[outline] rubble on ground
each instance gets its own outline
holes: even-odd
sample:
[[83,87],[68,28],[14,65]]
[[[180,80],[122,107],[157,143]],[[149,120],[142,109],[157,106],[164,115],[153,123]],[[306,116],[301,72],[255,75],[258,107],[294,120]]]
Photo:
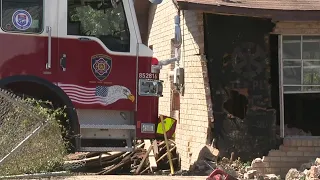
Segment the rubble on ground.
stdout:
[[[156,141],[152,142],[149,140],[138,145],[134,152],[119,152],[97,153],[77,153],[68,156],[65,165],[65,169],[74,172],[87,172],[101,175],[106,174],[162,174],[169,173],[169,166],[166,147],[164,141]],[[259,174],[258,171],[252,169],[250,163],[244,163],[239,159],[234,160],[233,153],[230,158],[218,158],[219,154],[218,150],[210,146],[205,146],[201,151],[197,160],[192,169],[193,172],[176,172],[176,174],[185,175],[199,175],[199,174],[208,176],[216,170],[218,170],[228,174],[231,178],[242,179],[273,180],[280,180],[280,176],[273,174]],[[287,180],[309,180],[320,179],[320,158],[318,158],[313,162],[302,163],[299,169],[290,169],[284,178]],[[174,142],[170,140],[170,150],[172,151],[174,166],[178,167],[178,157],[175,151],[176,150],[176,146]],[[262,161],[260,157],[253,161]]]
[[252,176],[252,174],[256,175],[254,171],[250,171],[249,166],[250,168],[250,163],[244,163],[239,159],[234,160],[234,154],[231,154],[231,155],[230,159],[225,157],[219,160],[218,161],[219,152],[218,150],[212,147],[207,145],[201,149],[198,159],[195,163],[192,168],[193,173],[196,175],[204,175],[208,176],[213,172],[216,170],[220,170],[225,173],[226,173],[232,177],[239,179],[243,179],[247,176],[253,177]]
[[[123,152],[87,153],[80,153],[72,154],[67,156],[65,161],[64,168],[72,172],[91,173],[99,175],[120,174],[149,174],[159,172],[170,169],[167,156],[167,150],[164,141],[157,141],[151,142],[150,140],[146,140],[142,143],[138,144],[136,149],[132,152]],[[178,157],[176,151],[176,146],[174,142],[170,140],[169,146],[174,166],[177,167],[178,161]]]
[[[313,162],[309,162],[302,164],[299,169],[290,169],[290,170],[285,177],[281,177],[276,174],[261,174],[257,171],[252,169],[250,164],[246,164],[240,161],[240,159],[236,160],[229,160],[234,159],[231,154],[231,159],[225,158],[218,160],[219,154],[213,154],[209,156],[215,156],[214,160],[211,158],[207,159],[202,157],[195,163],[194,168],[198,176],[202,171],[202,175],[210,175],[214,170],[218,169],[229,174],[229,175],[238,179],[248,179],[275,180],[279,180],[283,178],[290,180],[310,180],[316,179],[320,180],[320,158],[318,158]],[[303,130],[296,128],[289,128],[288,125],[285,125],[285,130],[286,136],[308,136],[312,134],[309,132],[304,132]],[[257,162],[263,163],[262,158],[255,158],[252,163]],[[218,178],[216,177],[211,179]]]
[[285,180],[315,180],[320,178],[320,158],[315,158],[317,159],[313,162],[306,163],[301,165],[301,166],[299,169],[299,170],[293,168],[289,170],[287,174],[286,175]]
[[[213,171],[217,169],[221,170],[229,175],[234,178],[243,180],[244,179],[248,179],[269,180],[280,180],[280,177],[274,174],[259,174],[256,170],[252,170],[250,164],[241,162],[241,160],[239,159],[232,161],[228,158],[223,158],[219,161],[214,162],[206,160],[201,160],[196,163],[197,171],[201,170],[205,173],[201,174],[209,176]],[[211,178],[214,179],[216,178]]]
[[[221,177],[227,179],[223,174],[227,173],[226,174],[231,177],[230,179],[247,179],[270,180],[280,180],[280,176],[273,174],[261,174],[256,170],[251,169],[251,163],[246,163],[242,162],[240,158],[236,159],[234,157],[234,153],[231,153],[230,158],[222,157],[224,158],[219,159],[219,150],[216,149],[210,146],[205,146],[200,152],[197,162],[194,165],[192,169],[196,175],[205,175],[211,177],[206,180],[217,179]],[[261,158],[257,158],[255,161],[259,160],[262,162]],[[219,172],[218,174],[214,174],[215,170]],[[221,170],[223,173],[221,175]]]

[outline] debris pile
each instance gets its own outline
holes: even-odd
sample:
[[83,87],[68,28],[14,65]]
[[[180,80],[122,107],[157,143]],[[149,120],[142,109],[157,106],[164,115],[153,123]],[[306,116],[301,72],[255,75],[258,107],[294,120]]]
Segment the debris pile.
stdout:
[[[196,175],[206,175],[209,177],[207,180],[219,179],[219,177],[226,179],[250,179],[273,180],[280,180],[280,177],[274,174],[261,174],[251,168],[251,163],[247,162],[247,163],[242,162],[239,158],[235,160],[235,154],[232,152],[230,158],[222,157],[224,158],[219,158],[219,151],[211,146],[206,146],[201,150],[198,161],[195,164],[193,170]],[[229,177],[226,177],[226,173],[227,175]]]
[[[164,141],[156,141],[145,140],[144,142],[139,144],[133,152],[116,152],[94,153],[78,153],[69,155],[66,159],[64,166],[65,169],[73,172],[88,173],[92,173],[98,175],[121,174],[146,174],[157,173],[155,172],[169,169],[166,146]],[[169,141],[169,145],[172,159],[174,166],[177,167],[178,163],[178,157],[176,151],[176,146],[173,141]]]
[[317,159],[313,162],[306,163],[301,165],[301,166],[299,169],[299,170],[293,168],[289,170],[285,178],[287,180],[298,180],[303,179],[308,180],[319,179],[320,177],[320,158],[315,158]]
[[246,173],[246,169],[247,165],[244,163],[240,161],[240,158],[234,161],[231,160],[227,158],[222,158],[222,159],[218,164],[217,168],[220,169],[224,171],[230,175],[236,178],[243,179],[244,175],[245,171]]
[[[201,161],[197,164],[205,164],[209,167],[212,168],[210,169],[208,168],[206,172],[205,171],[205,175],[212,176],[215,170],[222,172],[222,177],[226,177],[223,174],[228,174],[229,178],[232,179],[247,179],[276,180],[280,180],[280,177],[274,174],[259,174],[256,170],[252,170],[249,164],[241,162],[240,159],[238,159],[234,161],[230,161],[230,159],[226,158],[222,158],[219,162],[215,163],[211,161]],[[210,179],[214,179],[218,176],[215,176],[208,179],[212,180]],[[221,173],[217,174],[221,176]]]
[[222,172],[227,174],[232,177],[236,178],[243,179],[244,174],[246,171],[246,167],[250,166],[249,162],[248,164],[247,164],[240,161],[240,158],[234,160],[234,153],[232,153],[230,158],[223,157],[222,159],[219,159],[219,150],[207,145],[201,149],[198,159],[198,160],[194,165],[192,169],[193,172],[197,175],[209,175],[215,171],[215,170],[222,171]]

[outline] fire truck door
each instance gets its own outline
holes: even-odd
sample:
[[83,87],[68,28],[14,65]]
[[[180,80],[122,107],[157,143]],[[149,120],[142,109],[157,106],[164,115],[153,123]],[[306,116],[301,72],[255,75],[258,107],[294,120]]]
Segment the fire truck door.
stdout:
[[1,7],[0,12],[2,12],[1,21],[0,53],[1,55],[1,76],[2,78],[15,75],[33,75],[50,81],[54,81],[55,76],[54,76],[56,68],[52,62],[56,57],[57,47],[57,43],[54,39],[57,35],[58,26],[56,17],[57,1],[49,0],[0,0]]
[[127,0],[120,1],[106,0],[60,0],[58,13],[59,21],[59,28],[58,32],[59,40],[60,73],[59,87],[63,89],[73,102],[76,108],[85,109],[123,110],[134,111],[136,107],[137,61],[137,37],[135,33],[134,23],[130,14],[131,2]]
[[55,81],[57,78],[57,68],[56,63],[58,48],[58,43],[57,39],[58,33],[58,19],[56,15],[58,7],[58,1],[46,0],[44,0],[44,32],[47,38],[47,47],[46,47],[48,50],[45,65],[44,63],[47,73],[47,75],[51,75],[50,81]]

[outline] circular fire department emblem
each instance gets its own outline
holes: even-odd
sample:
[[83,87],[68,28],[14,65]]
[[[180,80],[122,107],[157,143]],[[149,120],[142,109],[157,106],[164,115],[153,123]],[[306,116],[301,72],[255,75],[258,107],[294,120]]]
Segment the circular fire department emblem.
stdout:
[[32,16],[25,10],[18,10],[13,14],[12,19],[13,25],[19,30],[26,30],[30,28],[32,24]]
[[96,55],[91,58],[91,63],[92,71],[94,75],[98,80],[102,81],[108,77],[111,71],[112,67],[112,61],[110,57],[103,55]]

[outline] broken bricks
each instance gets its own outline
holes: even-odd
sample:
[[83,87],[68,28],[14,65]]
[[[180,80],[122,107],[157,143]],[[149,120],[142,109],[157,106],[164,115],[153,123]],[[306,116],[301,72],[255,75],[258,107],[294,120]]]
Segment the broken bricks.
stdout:
[[251,170],[249,171],[244,174],[244,179],[254,179],[257,174],[257,170]]

